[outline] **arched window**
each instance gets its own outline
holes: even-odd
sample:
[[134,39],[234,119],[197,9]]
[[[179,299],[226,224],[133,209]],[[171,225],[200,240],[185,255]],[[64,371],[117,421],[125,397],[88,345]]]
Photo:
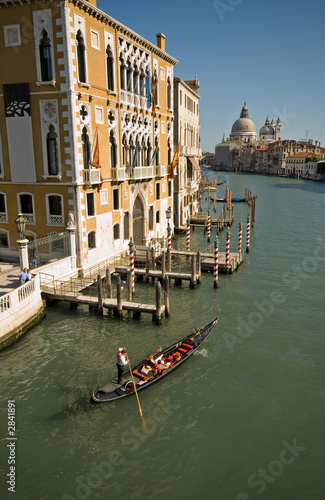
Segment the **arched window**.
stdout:
[[85,51],[85,47],[84,40],[82,34],[80,30],[78,30],[76,38],[77,42],[77,55],[78,71],[78,75],[79,81],[85,83],[86,81],[86,68]]
[[159,103],[158,83],[158,79],[156,70],[154,71],[153,82],[153,86],[152,93],[153,91],[155,98],[155,102],[157,106]]
[[172,160],[171,155],[172,151],[171,150],[170,140],[168,137],[168,159],[167,161],[169,166],[171,164]]
[[117,165],[117,147],[116,142],[113,131],[111,131],[110,134],[109,138],[110,146],[110,156],[111,168],[115,168]]
[[53,126],[51,125],[48,132],[46,142],[47,153],[48,171],[48,175],[57,176],[59,172],[58,155],[57,135]]
[[171,109],[171,82],[169,77],[168,76],[167,85],[167,105],[168,109]]
[[152,148],[151,143],[149,138],[148,137],[147,146],[147,166],[149,166],[151,165],[152,155]]
[[58,195],[54,194],[52,195],[48,195],[47,198],[47,207],[48,211],[47,216],[48,224],[55,225],[61,225],[64,223],[63,216],[63,210],[62,195]]
[[124,60],[121,56],[120,59],[120,82],[121,90],[126,90],[126,79],[125,77],[126,69]]
[[155,160],[155,166],[158,166],[160,164],[160,160],[159,143],[158,138],[156,138],[155,141],[155,149],[156,153]]
[[128,92],[132,92],[133,88],[133,72],[131,64],[131,62],[128,62],[127,71],[127,88]]
[[139,94],[139,71],[137,67],[138,66],[135,66],[133,76],[133,90],[134,94]]
[[33,223],[35,222],[34,217],[34,208],[33,197],[31,194],[27,194],[23,193],[25,194],[19,194],[18,197],[18,210],[24,215],[27,222],[28,223]]
[[0,230],[0,248],[9,248],[9,232],[5,230],[1,229]]
[[90,142],[86,127],[84,127],[82,131],[82,146],[83,164],[83,168],[85,169],[89,169],[90,159],[91,155],[91,151]]
[[51,81],[53,78],[52,60],[51,49],[51,42],[46,31],[44,29],[42,32],[42,37],[40,41],[39,47],[40,59],[41,73],[41,77],[42,81]]
[[145,96],[145,90],[146,76],[143,70],[141,70],[140,79],[140,94],[141,96]]
[[108,45],[106,49],[106,57],[107,77],[107,81],[108,89],[112,91],[114,91],[114,61],[112,51],[110,46]]
[[127,166],[127,153],[128,149],[126,136],[124,133],[122,140],[122,158],[123,166]]
[[0,193],[0,221],[3,222],[7,222],[7,217],[6,200],[6,194],[4,193]]
[[115,224],[113,228],[113,232],[114,240],[116,240],[120,238],[120,226],[117,222],[117,224]]
[[88,233],[88,249],[90,250],[96,248],[96,232],[94,231],[92,231]]
[[124,221],[123,226],[124,224],[124,240],[128,240],[129,238],[129,221],[130,219],[129,212],[125,212],[124,217]]

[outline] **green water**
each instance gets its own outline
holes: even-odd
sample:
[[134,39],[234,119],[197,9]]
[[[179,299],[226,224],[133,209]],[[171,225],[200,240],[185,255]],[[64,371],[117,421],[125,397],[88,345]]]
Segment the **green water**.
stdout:
[[[236,174],[221,174],[222,178],[228,180],[234,196],[243,196],[245,186],[257,195],[256,222],[251,234],[251,249],[239,271],[230,276],[220,275],[218,289],[214,289],[212,273],[202,274],[202,283],[193,291],[186,285],[170,288],[171,316],[158,327],[152,324],[149,316],[138,321],[96,317],[83,308],[71,311],[65,303],[48,308],[46,319],[14,345],[0,353],[0,498],[24,500],[52,499],[149,500],[162,497],[174,500],[203,498],[207,500],[318,500],[324,496],[324,335],[324,286],[325,238],[324,229],[325,185],[301,181]],[[112,404],[89,405],[89,396],[92,390],[116,376],[115,355],[118,347],[126,345],[131,359],[136,362],[160,345],[165,346],[212,319],[219,312],[219,323],[207,341],[189,362],[163,381],[140,394],[144,420],[142,424],[134,397]],[[16,493],[8,492],[9,455],[7,414],[8,400],[15,400],[16,433],[15,450]],[[245,222],[249,210],[247,204],[236,204],[230,249],[236,252],[238,220],[241,216]],[[136,298],[154,301],[154,286],[136,283]],[[192,249],[206,248],[202,229],[191,233]],[[185,249],[185,235],[180,235],[172,244]],[[224,249],[225,232],[220,234],[220,250]]]

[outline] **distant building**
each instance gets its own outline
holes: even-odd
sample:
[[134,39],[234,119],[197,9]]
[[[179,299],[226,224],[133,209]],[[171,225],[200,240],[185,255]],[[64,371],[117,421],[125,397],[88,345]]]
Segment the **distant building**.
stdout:
[[268,144],[274,141],[282,140],[281,139],[281,122],[279,118],[278,118],[276,124],[272,119],[271,123],[268,118],[268,116],[265,123],[265,125],[260,129],[259,136],[259,140],[260,144]]
[[257,140],[257,136],[256,129],[254,122],[249,118],[248,109],[245,102],[241,111],[240,118],[236,120],[232,127],[230,137],[230,141],[241,141],[242,143],[246,143],[255,144]]

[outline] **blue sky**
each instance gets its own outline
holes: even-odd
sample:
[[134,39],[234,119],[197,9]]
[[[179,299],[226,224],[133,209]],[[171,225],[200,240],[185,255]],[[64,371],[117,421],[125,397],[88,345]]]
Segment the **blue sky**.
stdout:
[[282,125],[282,139],[311,139],[320,141],[325,148],[325,65],[324,61],[325,47],[324,23],[325,13],[325,2],[321,0],[234,0],[165,0],[159,3],[148,0],[135,1],[127,0],[119,1],[97,0],[97,7],[152,42],[156,43],[156,33],[163,32],[166,37],[166,51],[180,61],[174,68],[174,75],[184,80],[193,79],[196,73],[200,82],[200,99],[201,149],[212,152],[216,143],[220,142],[224,133],[229,136],[232,125],[239,115],[245,100],[258,133],[264,123],[267,115],[275,120],[280,117]]

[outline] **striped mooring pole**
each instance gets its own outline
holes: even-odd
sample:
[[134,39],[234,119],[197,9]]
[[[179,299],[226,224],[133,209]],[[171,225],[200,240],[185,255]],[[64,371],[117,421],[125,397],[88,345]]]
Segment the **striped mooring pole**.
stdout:
[[239,222],[238,240],[238,253],[241,253],[242,251],[242,231],[243,223],[241,218]]
[[219,243],[218,236],[215,237],[214,248],[214,288],[217,288],[218,286],[218,260],[219,254],[218,245]]
[[172,229],[168,221],[167,236],[167,243],[169,252],[171,252],[171,247],[172,249],[171,242],[171,235]]
[[191,231],[190,224],[190,220],[188,217],[187,222],[187,250],[189,253],[190,249],[190,229]]
[[227,273],[229,272],[230,256],[230,229],[228,226],[227,230],[226,241],[226,269]]
[[134,262],[134,244],[131,237],[130,243],[129,241],[130,255],[130,268],[132,288],[132,293],[134,293],[135,287],[135,281]]
[[207,236],[207,241],[210,242],[211,234],[211,211],[209,208],[208,213],[208,219]]
[[247,254],[249,252],[250,242],[250,230],[251,220],[249,215],[247,218],[247,226],[246,243],[246,250]]

